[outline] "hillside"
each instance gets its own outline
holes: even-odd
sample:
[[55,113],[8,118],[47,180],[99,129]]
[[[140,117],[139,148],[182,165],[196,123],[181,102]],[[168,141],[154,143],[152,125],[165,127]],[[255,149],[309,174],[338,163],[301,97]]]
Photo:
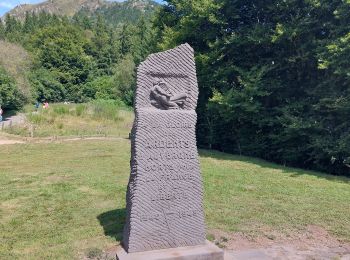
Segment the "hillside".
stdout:
[[136,24],[142,16],[146,17],[150,17],[154,12],[156,8],[160,6],[158,3],[150,0],[129,0],[124,2],[105,5],[93,12],[92,12],[85,8],[81,9],[81,13],[83,13],[90,17],[96,19],[99,15],[105,18],[106,22],[114,26],[123,23],[127,22],[129,23]]
[[27,77],[32,61],[32,59],[28,52],[22,47],[19,45],[0,40],[0,67],[3,67],[8,74],[16,81],[17,85],[22,93],[28,98],[30,97],[30,85]]
[[36,4],[25,4],[19,5],[10,11],[9,14],[21,20],[24,20],[26,12],[32,13],[36,13],[44,12],[52,14],[72,16],[81,9],[84,8],[93,11],[103,6],[111,4],[103,0],[49,0],[42,3]]
[[50,0],[37,4],[25,4],[19,5],[7,13],[21,20],[24,19],[27,12],[37,14],[41,12],[60,15],[72,16],[81,10],[88,11],[86,12],[93,13],[102,8],[104,13],[111,7],[115,11],[121,8],[124,9],[128,9],[146,12],[153,9],[158,4],[152,1],[148,0],[129,0],[121,3],[117,2],[112,2],[104,0]]

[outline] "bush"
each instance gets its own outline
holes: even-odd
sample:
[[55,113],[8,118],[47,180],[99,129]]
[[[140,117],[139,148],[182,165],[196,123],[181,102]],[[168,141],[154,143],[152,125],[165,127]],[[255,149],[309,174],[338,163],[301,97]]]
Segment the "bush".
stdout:
[[87,108],[85,104],[78,104],[75,109],[75,112],[76,116],[80,117],[80,115],[81,117],[84,113],[85,115],[86,109]]
[[90,105],[92,109],[92,113],[94,118],[99,119],[105,119],[117,121],[121,120],[121,119],[118,112],[121,107],[126,107],[124,103],[122,101],[116,100],[96,100],[92,102],[91,101]]
[[0,105],[6,110],[17,110],[23,107],[23,106],[25,102],[25,98],[23,94],[19,91],[15,82],[5,71],[4,69],[0,67]]
[[47,100],[51,102],[63,102],[66,98],[67,92],[64,86],[59,81],[54,73],[48,70],[44,69],[38,69],[33,72],[30,76],[30,81],[34,92],[33,95],[37,100],[42,101]]
[[86,97],[93,99],[102,99],[107,100],[116,98],[117,91],[116,90],[116,85],[112,77],[108,76],[101,76],[91,81],[84,85],[83,91],[83,95]]
[[68,109],[70,108],[65,105],[57,105],[53,107],[53,112],[58,115],[64,115],[69,114],[70,110]]
[[117,86],[117,97],[118,97],[126,104],[130,106],[133,104],[134,92],[136,83],[135,80],[135,64],[131,56],[129,55],[124,59],[117,65],[115,74],[113,77],[113,81],[116,82]]
[[43,115],[39,114],[30,113],[32,114],[28,114],[27,117],[28,119],[32,124],[39,125],[45,121],[45,117]]

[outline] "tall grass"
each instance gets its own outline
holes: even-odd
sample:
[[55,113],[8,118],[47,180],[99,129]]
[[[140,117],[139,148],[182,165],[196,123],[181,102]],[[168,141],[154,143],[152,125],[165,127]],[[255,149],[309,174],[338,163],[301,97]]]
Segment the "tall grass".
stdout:
[[58,106],[54,106],[53,109],[53,113],[59,115],[65,115],[70,113],[70,111],[69,107],[68,107],[64,105],[56,105]]
[[[30,121],[37,122],[48,122],[47,120],[51,121],[50,117],[61,117],[66,115],[70,115],[75,117],[88,118],[103,121],[103,120],[120,121],[124,118],[119,116],[120,110],[125,110],[130,111],[130,109],[121,102],[114,100],[96,100],[89,103],[83,104],[54,104],[48,109],[43,109],[35,113],[29,114],[28,117]],[[38,118],[42,118],[39,121]]]
[[28,121],[27,125],[13,127],[7,130],[8,133],[24,136],[40,137],[57,136],[116,136],[127,137],[132,124],[133,116],[131,109],[119,101],[111,100],[97,100],[84,104],[51,104],[48,109],[40,108],[37,112],[31,107],[26,107],[26,113]]
[[116,121],[122,120],[123,119],[119,116],[119,112],[120,108],[124,107],[125,109],[125,105],[122,102],[114,100],[96,100],[91,103],[90,102],[90,107],[92,110],[92,114],[93,118],[98,119],[104,119]]

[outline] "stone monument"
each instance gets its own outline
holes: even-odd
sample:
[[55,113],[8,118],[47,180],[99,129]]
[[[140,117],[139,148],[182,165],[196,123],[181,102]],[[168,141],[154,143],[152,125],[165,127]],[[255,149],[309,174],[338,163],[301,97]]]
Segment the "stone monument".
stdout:
[[193,50],[187,43],[174,49],[150,55],[138,68],[135,104],[135,119],[131,135],[131,172],[127,194],[127,217],[123,237],[123,245],[124,249],[118,252],[117,258],[121,260],[136,259],[180,259],[223,260],[223,251],[207,241],[206,242],[203,206],[202,207],[203,191],[196,141],[195,129],[197,118],[196,112],[198,89]]

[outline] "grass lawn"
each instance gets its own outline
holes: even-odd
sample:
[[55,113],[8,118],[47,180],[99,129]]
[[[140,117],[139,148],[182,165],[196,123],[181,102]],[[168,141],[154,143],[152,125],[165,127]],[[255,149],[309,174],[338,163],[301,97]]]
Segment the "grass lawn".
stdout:
[[[0,155],[0,259],[65,259],[80,258],[119,244],[125,215],[125,194],[129,171],[130,144],[128,140],[121,139],[112,141],[84,141],[44,144],[26,144],[1,146]],[[225,231],[242,231],[247,234],[253,235],[268,229],[286,233],[304,228],[310,224],[322,226],[338,238],[350,242],[350,179],[277,166],[260,160],[201,150],[201,164],[205,190],[205,210],[208,229],[219,229]]]

